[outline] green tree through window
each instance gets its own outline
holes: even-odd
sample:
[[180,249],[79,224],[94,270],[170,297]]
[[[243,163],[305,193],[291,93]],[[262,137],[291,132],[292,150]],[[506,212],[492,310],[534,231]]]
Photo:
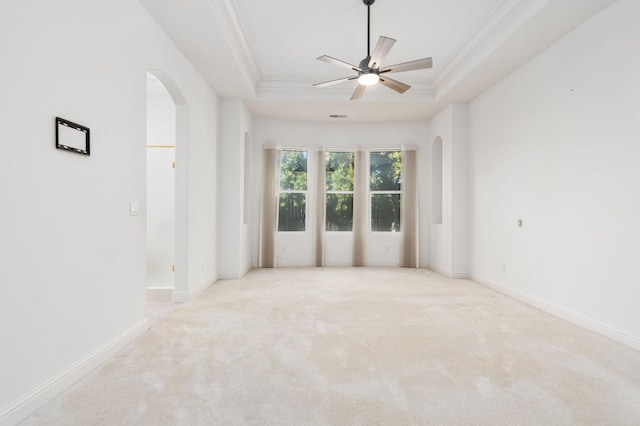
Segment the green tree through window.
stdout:
[[283,150],[281,156],[280,181],[279,206],[278,231],[306,231],[306,226],[307,174],[308,155],[307,151],[288,150]]
[[400,209],[402,177],[402,151],[379,151],[381,152],[370,152],[370,176],[371,210],[371,231],[378,231],[395,232],[400,231]]
[[351,152],[325,152],[326,181],[326,231],[352,231],[353,223],[354,167],[354,154]]

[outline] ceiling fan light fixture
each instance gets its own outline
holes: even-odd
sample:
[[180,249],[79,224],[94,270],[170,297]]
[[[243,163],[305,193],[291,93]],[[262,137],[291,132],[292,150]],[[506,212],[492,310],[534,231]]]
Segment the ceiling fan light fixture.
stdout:
[[369,86],[374,85],[378,83],[380,79],[378,74],[374,73],[362,73],[358,78],[358,83],[364,86]]

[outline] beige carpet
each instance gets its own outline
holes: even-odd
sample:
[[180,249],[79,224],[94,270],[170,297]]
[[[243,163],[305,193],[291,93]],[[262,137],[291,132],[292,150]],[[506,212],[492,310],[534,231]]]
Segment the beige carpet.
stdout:
[[254,270],[242,280],[218,282],[196,300],[180,306],[154,324],[150,331],[112,360],[26,420],[23,424],[90,425],[478,425],[640,425],[640,353],[465,280],[449,280],[427,270],[380,268],[307,268],[297,269]]

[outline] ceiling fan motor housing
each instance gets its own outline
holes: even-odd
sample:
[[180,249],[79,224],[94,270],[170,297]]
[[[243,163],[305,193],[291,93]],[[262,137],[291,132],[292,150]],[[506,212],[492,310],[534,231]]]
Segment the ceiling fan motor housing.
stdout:
[[361,74],[373,73],[377,71],[369,67],[369,63],[371,59],[371,56],[368,56],[361,60],[359,64],[359,67],[362,71],[358,73]]
[[374,4],[375,0],[363,0],[363,2],[366,6],[370,6],[370,5]]

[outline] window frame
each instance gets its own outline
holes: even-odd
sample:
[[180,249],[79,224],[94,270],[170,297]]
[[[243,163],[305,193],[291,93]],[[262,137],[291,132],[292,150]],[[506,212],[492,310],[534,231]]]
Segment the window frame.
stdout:
[[[324,150],[325,156],[325,215],[325,232],[330,233],[353,233],[353,219],[354,221],[353,203],[355,200],[355,151],[350,149],[342,149],[338,148],[330,149],[331,148]],[[351,154],[352,160],[352,164],[354,167],[354,176],[353,189],[350,191],[338,191],[334,190],[330,191],[327,189],[326,178],[326,155],[333,153],[347,153]],[[327,224],[326,222],[328,217],[327,208],[328,204],[327,201],[328,195],[333,195],[333,194],[337,195],[344,194],[351,195],[352,199],[352,212],[351,223],[352,225],[351,230],[347,231],[333,230],[328,230],[326,226]]]
[[401,167],[400,190],[371,190],[371,154],[378,152],[400,152],[402,156],[402,149],[396,148],[377,148],[373,149],[369,149],[367,157],[367,175],[368,183],[367,187],[368,197],[368,229],[369,233],[400,234],[402,231],[401,214],[398,224],[398,231],[389,231],[373,230],[372,205],[372,200],[374,195],[400,195],[400,206],[402,203],[402,179],[404,171]]
[[[278,203],[277,226],[277,233],[298,234],[308,233],[309,229],[309,201],[310,173],[309,171],[310,163],[309,159],[310,149],[302,147],[283,147],[281,150],[279,164],[278,176],[277,197]],[[282,166],[281,162],[282,156],[285,151],[306,152],[306,190],[283,190],[281,187],[281,180]],[[294,231],[280,230],[280,198],[281,194],[304,194],[305,203],[304,218],[304,230]]]

